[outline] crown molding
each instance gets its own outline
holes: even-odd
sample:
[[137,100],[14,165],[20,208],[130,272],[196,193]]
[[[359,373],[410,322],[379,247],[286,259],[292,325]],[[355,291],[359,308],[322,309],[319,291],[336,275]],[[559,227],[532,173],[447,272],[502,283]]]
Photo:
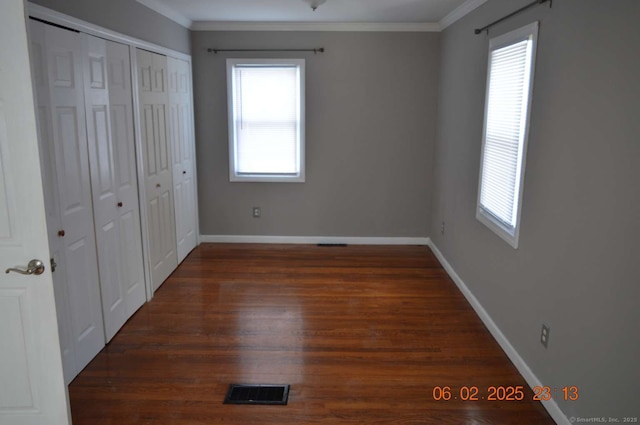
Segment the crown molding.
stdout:
[[468,0],[452,11],[439,21],[439,24],[442,30],[446,29],[446,28],[465,16],[474,10],[488,1],[489,0]]
[[238,22],[216,21],[195,21],[191,26],[190,30],[197,31],[335,31],[368,32],[437,32],[441,30],[439,23],[392,23],[380,22],[376,23],[372,22]]
[[415,23],[393,22],[245,22],[223,21],[193,21],[176,11],[155,0],[135,0],[139,3],[188,29],[195,31],[325,31],[380,32],[438,32],[443,30],[488,1],[489,0],[468,0],[448,14],[438,22],[421,22]]
[[192,24],[192,20],[186,17],[180,13],[174,10],[169,8],[158,2],[154,0],[135,0],[139,3],[171,20],[188,29],[190,29]]

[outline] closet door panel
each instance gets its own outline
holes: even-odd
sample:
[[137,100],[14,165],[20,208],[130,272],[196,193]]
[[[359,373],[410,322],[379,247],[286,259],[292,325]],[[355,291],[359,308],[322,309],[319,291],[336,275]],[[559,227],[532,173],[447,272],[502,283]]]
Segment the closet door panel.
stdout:
[[146,300],[144,280],[144,267],[142,250],[138,188],[133,120],[132,87],[129,47],[115,42],[106,41],[107,69],[111,118],[111,130],[115,164],[116,188],[118,204],[118,219],[120,283],[125,298],[126,317],[133,315]]
[[132,209],[121,214],[119,221],[119,243],[120,261],[122,276],[122,283],[127,301],[126,305],[127,309],[127,318],[134,314],[145,302],[145,294],[142,257],[140,235],[140,221],[138,215]]
[[44,32],[51,120],[51,133],[53,141],[56,179],[61,228],[56,236],[60,239],[64,253],[66,294],[70,311],[73,344],[76,360],[75,373],[83,368],[99,351],[104,345],[104,337],[96,253],[87,145],[87,134],[83,92],[83,67],[81,38],[78,33],[44,25]]
[[191,88],[191,68],[188,62],[173,58],[168,58],[169,87],[171,136],[172,154],[172,167],[174,186],[176,226],[176,238],[178,257],[180,263],[197,244],[197,217],[194,157],[193,159],[194,147]]
[[166,57],[143,50],[137,49],[137,67],[138,71],[141,132],[144,160],[144,184],[145,188],[151,275],[152,285],[155,291],[178,265],[175,235],[175,227],[173,181],[169,143],[167,118],[169,101],[167,86],[167,66]]
[[86,301],[95,298],[98,289],[91,285],[87,285],[88,280],[95,282],[95,259],[92,255],[95,251],[92,246],[90,238],[81,236],[77,238],[69,238],[72,242],[67,246],[66,257],[67,264],[73,265],[67,268],[67,283],[70,300],[72,319],[76,340],[77,357],[80,362],[79,371],[97,354],[104,345],[102,317],[97,317],[101,312],[99,303]]
[[121,44],[85,35],[85,89],[86,109],[94,118],[88,122],[89,134],[89,147],[98,252],[104,321],[107,341],[113,337],[131,315],[144,303],[145,297],[138,197],[133,132],[132,99],[129,48]]
[[107,84],[106,40],[83,34],[84,54],[84,85],[87,116],[88,142],[94,212],[94,220],[98,257],[103,316],[106,340],[110,340],[127,319],[123,292],[120,283],[118,207],[117,191],[111,131],[109,92]]
[[52,123],[51,104],[48,81],[47,48],[45,42],[45,25],[38,22],[30,21],[30,52],[32,60],[33,83],[35,91],[38,127],[38,134],[48,236],[51,260],[56,266],[52,274],[57,317],[65,383],[69,384],[77,372],[71,313],[71,309],[66,281],[66,269],[64,252],[65,246],[64,239],[59,237],[57,233],[62,227],[59,202]]

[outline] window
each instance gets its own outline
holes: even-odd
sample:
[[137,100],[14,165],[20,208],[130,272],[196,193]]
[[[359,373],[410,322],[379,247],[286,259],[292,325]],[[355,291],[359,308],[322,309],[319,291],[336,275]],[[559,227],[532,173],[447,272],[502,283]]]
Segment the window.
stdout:
[[305,182],[304,168],[304,94],[305,60],[293,59],[227,59],[229,132],[230,181],[267,182]]
[[518,244],[520,221],[520,208],[523,194],[522,185],[524,176],[535,54],[538,29],[538,22],[490,40],[486,103],[476,218],[515,248]]

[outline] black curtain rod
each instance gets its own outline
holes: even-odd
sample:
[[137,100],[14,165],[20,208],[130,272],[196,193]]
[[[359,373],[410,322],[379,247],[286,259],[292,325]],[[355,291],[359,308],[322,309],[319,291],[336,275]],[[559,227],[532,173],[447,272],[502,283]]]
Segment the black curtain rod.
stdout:
[[488,35],[488,30],[495,25],[522,12],[534,6],[549,2],[549,7],[552,8],[552,0],[536,0],[531,3],[519,9],[504,17],[493,22],[481,28],[473,30],[476,35],[481,33],[486,30]]
[[224,49],[208,48],[207,51],[216,54],[220,52],[312,52],[315,54],[320,53],[324,53],[325,50],[322,46],[321,48],[305,49]]

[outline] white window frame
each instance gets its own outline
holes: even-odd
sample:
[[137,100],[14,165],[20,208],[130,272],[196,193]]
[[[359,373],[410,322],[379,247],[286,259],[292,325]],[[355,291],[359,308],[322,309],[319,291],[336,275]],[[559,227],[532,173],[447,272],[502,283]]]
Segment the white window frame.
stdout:
[[[533,23],[490,40],[489,44],[488,65],[482,146],[480,162],[480,173],[478,185],[478,192],[476,218],[501,238],[511,245],[514,249],[518,249],[520,228],[526,158],[530,123],[531,108],[533,93],[534,75],[539,22]],[[485,148],[487,136],[487,123],[489,112],[489,99],[492,61],[491,60],[491,53],[495,50],[520,42],[531,38],[531,47],[530,70],[526,115],[520,136],[521,140],[519,153],[518,168],[516,179],[516,189],[518,193],[514,200],[515,216],[515,224],[512,229],[481,206],[481,201]]]
[[[228,121],[229,143],[229,174],[231,182],[270,182],[301,183],[305,182],[305,59],[270,59],[264,58],[260,59],[228,58],[227,63]],[[266,66],[282,65],[287,66],[296,66],[298,70],[299,82],[299,108],[298,156],[298,172],[293,174],[258,173],[252,174],[237,172],[237,144],[234,111],[234,67],[243,65]]]

